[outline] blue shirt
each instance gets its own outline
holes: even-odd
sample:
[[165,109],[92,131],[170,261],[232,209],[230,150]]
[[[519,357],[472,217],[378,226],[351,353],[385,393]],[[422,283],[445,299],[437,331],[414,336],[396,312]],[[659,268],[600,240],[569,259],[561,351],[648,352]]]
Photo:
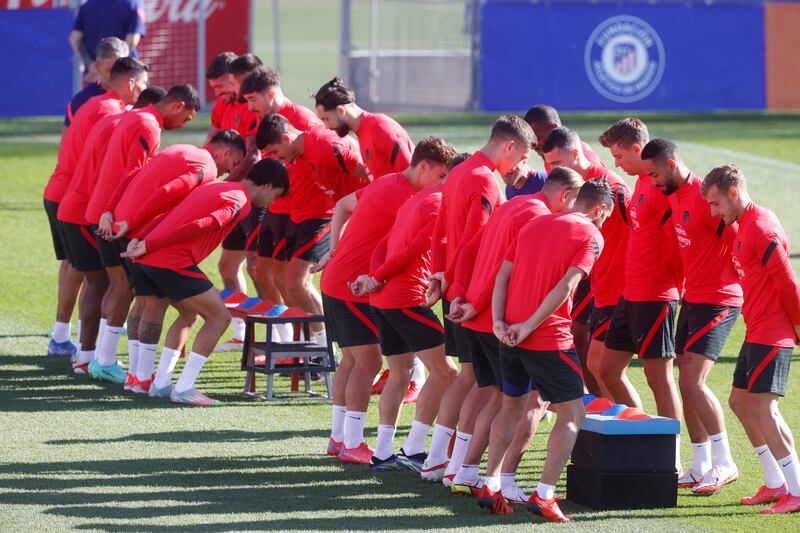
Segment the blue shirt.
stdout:
[[[72,29],[83,32],[85,45],[92,60],[96,59],[95,54],[98,43],[105,37],[114,36],[124,40],[128,34],[145,34],[145,13],[141,0],[88,0],[80,7]],[[135,50],[131,50],[131,55],[135,56]]]
[[516,189],[513,185],[506,185],[506,198],[509,200],[516,196],[528,194],[534,194],[538,192],[542,189],[547,177],[545,173],[541,171],[533,171],[528,177],[524,185],[520,189]]
[[64,126],[70,127],[72,117],[76,114],[79,108],[91,98],[104,93],[105,91],[99,83],[95,82],[87,85],[80,91],[76,93],[68,104],[67,112],[64,121]]

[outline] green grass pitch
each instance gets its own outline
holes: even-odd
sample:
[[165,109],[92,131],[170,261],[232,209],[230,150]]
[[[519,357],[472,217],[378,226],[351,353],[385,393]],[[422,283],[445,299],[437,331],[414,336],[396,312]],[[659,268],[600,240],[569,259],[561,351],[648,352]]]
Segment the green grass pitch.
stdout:
[[[215,354],[200,376],[199,386],[226,403],[218,409],[191,409],[121,393],[120,388],[73,377],[67,361],[46,359],[46,336],[54,317],[56,269],[40,193],[54,165],[60,128],[57,119],[0,121],[0,406],[0,531],[82,530],[105,531],[385,530],[472,531],[522,531],[557,530],[523,511],[499,518],[481,513],[473,501],[452,497],[441,487],[424,484],[406,471],[374,475],[359,467],[343,466],[323,455],[329,421],[329,404],[302,400],[270,404],[241,395],[242,377],[235,354]],[[787,114],[645,115],[653,136],[676,138],[690,167],[700,175],[718,163],[735,162],[746,171],[755,200],[774,209],[782,219],[794,251],[800,251],[800,217],[796,217],[800,171],[800,116]],[[743,477],[711,498],[681,493],[677,509],[621,512],[594,512],[567,502],[563,507],[578,520],[570,529],[616,531],[800,531],[800,516],[765,517],[738,504],[739,497],[753,493],[762,482],[758,461],[728,407],[724,408],[733,451]],[[440,134],[464,151],[478,148],[485,138],[493,117],[484,115],[399,116],[416,140],[427,134]],[[710,384],[724,404],[744,326],[739,323],[711,375]],[[565,123],[576,128],[610,165],[609,154],[597,147],[596,136],[621,114],[566,114]],[[544,423],[520,469],[520,484],[531,490],[541,468],[550,423]],[[782,410],[793,430],[800,431],[799,366],[795,363]],[[188,129],[164,135],[164,143],[201,142],[208,117],[199,115]],[[654,406],[639,365],[633,362],[630,373],[651,412]],[[398,433],[398,443],[408,430],[414,409],[405,409]],[[377,418],[374,404],[369,415],[367,438],[373,443]],[[217,283],[215,255],[202,265]],[[683,438],[683,463],[690,460],[687,438]]]

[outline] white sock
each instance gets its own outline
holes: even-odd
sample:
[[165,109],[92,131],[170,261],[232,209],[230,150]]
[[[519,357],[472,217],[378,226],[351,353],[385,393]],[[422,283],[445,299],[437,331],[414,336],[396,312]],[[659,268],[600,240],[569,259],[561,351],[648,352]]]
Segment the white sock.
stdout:
[[396,430],[395,426],[380,424],[377,429],[377,437],[374,451],[374,455],[377,459],[384,460],[390,457],[393,453],[394,438]]
[[78,352],[77,363],[82,364],[88,363],[94,358],[95,354],[95,350],[83,350]]
[[439,424],[435,424],[434,427],[428,456],[442,461],[437,461],[437,464],[447,459],[447,450],[455,430]]
[[178,360],[180,357],[180,350],[163,347],[161,351],[156,377],[154,383],[156,388],[162,389],[172,384],[172,375]]
[[152,379],[154,368],[157,348],[157,344],[149,344],[139,343],[139,358],[136,373],[136,377],[141,381]]
[[106,318],[101,318],[99,322],[98,333],[96,338],[95,349],[99,353],[100,346],[101,347],[107,324]]
[[680,442],[680,435],[676,435],[676,448],[675,464],[676,472],[680,475],[682,471],[681,453]]
[[501,486],[501,490],[505,491],[513,489],[516,485],[515,477],[515,473],[501,473],[500,478]]
[[81,334],[82,330],[81,321],[79,320],[77,321],[76,336],[76,345],[79,352],[81,348]]
[[116,354],[118,343],[122,328],[106,325],[102,340],[102,344],[99,345],[97,355],[98,364],[105,366],[112,365],[117,361]]
[[479,464],[473,464],[469,465],[467,464],[462,464],[458,472],[453,480],[453,484],[459,483],[463,483],[467,482],[474,483],[479,479]]
[[461,432],[457,432],[455,442],[449,464],[448,463],[447,473],[457,473],[462,466],[464,458],[468,449],[472,435]]
[[777,488],[782,486],[785,482],[784,476],[780,467],[766,444],[754,448],[764,472],[765,486],[768,488]]
[[346,407],[341,405],[334,405],[332,406],[331,439],[337,442],[343,442],[344,438],[344,425],[346,413]]
[[350,411],[346,411],[344,426],[344,447],[348,449],[357,448],[364,440],[363,432],[365,423],[366,412],[362,412]]
[[53,329],[53,340],[58,343],[62,343],[70,340],[70,334],[71,324],[68,322],[63,322],[55,321]]
[[712,466],[711,455],[711,446],[709,441],[699,443],[692,443],[692,470],[697,474],[703,475],[710,470]]
[[138,340],[133,340],[129,339],[128,342],[129,359],[128,366],[128,373],[135,376],[138,362],[139,346]]
[[422,387],[426,380],[425,367],[421,360],[418,357],[414,357],[412,369],[411,380],[416,382],[418,388]]
[[787,486],[789,493],[793,496],[800,497],[800,462],[794,450],[790,455],[778,460],[778,462],[782,470]]
[[246,327],[244,319],[243,319],[234,316],[231,320],[231,324],[233,333],[233,338],[242,341],[244,340],[245,333]]
[[402,448],[406,455],[413,455],[424,452],[427,435],[430,428],[430,425],[414,420],[409,433],[402,447]]
[[537,485],[536,491],[538,495],[541,499],[548,500],[553,498],[555,494],[555,486],[546,484],[540,481]]
[[273,341],[280,342],[284,342],[284,343],[293,341],[293,329],[291,324],[283,323],[273,325],[272,333]]
[[483,480],[486,487],[493,492],[497,492],[497,491],[501,490],[501,481],[500,477],[494,477],[484,476]]
[[723,432],[713,435],[709,435],[712,447],[714,451],[715,459],[714,464],[722,466],[733,467],[735,464],[732,458],[727,434],[724,430]]
[[175,386],[175,391],[179,393],[184,392],[194,387],[195,382],[201,370],[209,358],[193,352],[191,352],[187,360]]

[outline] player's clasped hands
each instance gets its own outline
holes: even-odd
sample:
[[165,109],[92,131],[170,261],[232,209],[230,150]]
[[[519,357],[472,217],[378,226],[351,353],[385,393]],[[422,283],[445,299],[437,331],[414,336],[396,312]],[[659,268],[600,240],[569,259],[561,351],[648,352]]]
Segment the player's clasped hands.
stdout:
[[450,311],[446,318],[455,323],[463,323],[475,317],[477,313],[472,304],[466,301],[462,298],[458,297],[451,302]]
[[141,257],[147,253],[146,249],[146,245],[144,240],[134,239],[129,243],[126,251],[121,253],[121,257],[127,258],[134,259]]
[[321,271],[325,268],[330,261],[332,257],[332,250],[325,253],[316,264],[312,265],[308,272],[313,274]]
[[377,281],[374,277],[364,274],[359,276],[349,285],[351,290],[355,296],[362,296],[376,292],[382,288],[383,284]]
[[114,232],[113,227],[114,218],[112,212],[104,212],[101,216],[99,220],[98,227],[96,234],[106,240],[111,240]]

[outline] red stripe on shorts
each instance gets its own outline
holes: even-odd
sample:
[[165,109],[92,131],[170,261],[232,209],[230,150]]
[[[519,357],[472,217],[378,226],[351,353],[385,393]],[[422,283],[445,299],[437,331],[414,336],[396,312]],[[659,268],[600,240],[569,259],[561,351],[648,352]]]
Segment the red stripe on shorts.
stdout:
[[690,346],[692,345],[704,335],[716,326],[721,322],[728,316],[729,312],[729,308],[726,308],[723,312],[718,315],[702,328],[695,333],[686,343],[684,347],[684,353],[688,351]]
[[573,307],[572,311],[570,316],[573,320],[577,318],[584,310],[589,304],[592,298],[591,292],[586,294],[583,300],[578,303],[577,307]]
[[247,238],[245,246],[245,250],[248,250],[255,239],[256,238],[257,238],[260,231],[260,227],[256,227]]
[[561,359],[567,363],[575,372],[579,374],[583,380],[584,376],[581,367],[566,355],[563,351],[558,351],[559,355]]
[[376,326],[355,306],[353,302],[348,301],[344,301],[349,310],[367,327],[371,330],[376,337],[378,336],[378,332]]
[[301,247],[294,251],[291,257],[299,257],[314,245],[320,241],[330,231],[331,225],[329,222],[314,238]]
[[208,280],[207,276],[201,272],[196,272],[191,270],[185,269],[170,269],[176,273],[184,276],[191,277],[199,279]]
[[280,251],[282,250],[285,245],[285,237],[278,242],[273,251],[272,258],[277,258]]
[[98,250],[98,246],[96,240],[86,228],[85,226],[81,225],[80,228],[80,232],[95,250]]
[[605,322],[596,330],[592,336],[592,340],[597,340],[599,336],[603,334],[605,331],[609,329],[610,323],[610,316],[609,319]]
[[782,348],[779,346],[774,347],[755,369],[748,383],[748,392],[750,392],[755,382],[760,375],[764,370],[768,364],[772,362]]
[[445,333],[443,327],[437,323],[429,319],[411,311],[407,309],[401,309],[402,313],[407,316],[419,322],[432,328],[441,333]]
[[665,304],[663,309],[656,321],[653,325],[649,331],[642,344],[640,348],[638,357],[641,358],[646,351],[649,345],[656,333],[663,323],[667,315],[669,308],[669,304]]

